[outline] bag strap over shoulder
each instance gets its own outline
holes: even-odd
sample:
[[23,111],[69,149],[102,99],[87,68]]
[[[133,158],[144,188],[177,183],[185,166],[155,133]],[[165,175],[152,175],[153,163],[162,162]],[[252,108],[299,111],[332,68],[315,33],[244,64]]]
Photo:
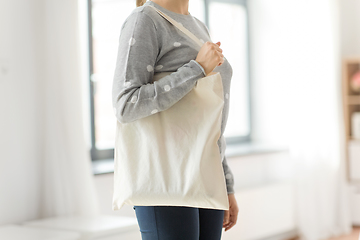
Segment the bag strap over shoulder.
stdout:
[[169,16],[164,13],[155,7],[151,5],[147,5],[155,9],[158,13],[175,26],[180,30],[186,35],[189,37],[201,47],[204,43],[197,38],[196,36],[183,26],[177,22]]

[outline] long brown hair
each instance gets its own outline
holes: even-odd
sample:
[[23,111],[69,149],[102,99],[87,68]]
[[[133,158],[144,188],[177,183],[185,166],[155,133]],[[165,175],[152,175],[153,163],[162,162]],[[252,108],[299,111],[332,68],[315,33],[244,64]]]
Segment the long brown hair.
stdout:
[[142,6],[147,0],[136,0],[136,7]]

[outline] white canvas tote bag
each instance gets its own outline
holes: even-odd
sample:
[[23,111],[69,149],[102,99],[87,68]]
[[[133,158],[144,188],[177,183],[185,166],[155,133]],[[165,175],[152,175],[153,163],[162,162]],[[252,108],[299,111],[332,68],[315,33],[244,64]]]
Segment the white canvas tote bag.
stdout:
[[[123,124],[117,121],[114,154],[114,173],[113,210],[119,210],[124,204],[146,206],[184,206],[228,210],[229,206],[226,185],[220,152],[217,142],[221,133],[222,110],[224,105],[222,80],[219,72],[213,72],[204,77],[199,79],[193,89],[179,101],[165,111],[161,111],[144,118]],[[166,19],[201,46],[204,44],[194,35],[174,20],[156,8],[151,6]],[[173,72],[163,72],[153,75],[155,81]]]

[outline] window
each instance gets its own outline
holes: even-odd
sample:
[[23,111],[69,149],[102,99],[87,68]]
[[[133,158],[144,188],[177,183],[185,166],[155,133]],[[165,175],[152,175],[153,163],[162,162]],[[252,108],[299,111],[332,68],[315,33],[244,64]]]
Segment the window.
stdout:
[[[112,83],[117,54],[118,40],[122,23],[135,7],[136,0],[88,0],[89,16],[90,87],[92,148],[91,153],[93,160],[114,158],[113,148],[116,124],[112,108],[111,93]],[[222,43],[221,47],[233,68],[233,74],[231,86],[230,111],[226,129],[224,135],[228,144],[237,143],[250,140],[250,106],[249,85],[248,36],[247,9],[245,0],[191,0],[188,11],[207,25],[210,31],[211,38],[214,42],[220,40]]]

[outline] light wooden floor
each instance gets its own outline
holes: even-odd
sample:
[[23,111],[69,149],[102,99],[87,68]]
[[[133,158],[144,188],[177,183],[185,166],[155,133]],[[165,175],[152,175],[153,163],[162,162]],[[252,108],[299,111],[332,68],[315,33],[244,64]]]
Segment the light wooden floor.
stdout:
[[330,240],[360,240],[359,236],[360,234],[360,227],[354,227],[352,233],[349,235],[333,238],[327,239]]
[[[360,240],[360,227],[354,227],[352,232],[351,234],[338,237],[326,239],[329,240]],[[296,238],[288,239],[291,240],[297,240],[299,239],[297,236]]]

